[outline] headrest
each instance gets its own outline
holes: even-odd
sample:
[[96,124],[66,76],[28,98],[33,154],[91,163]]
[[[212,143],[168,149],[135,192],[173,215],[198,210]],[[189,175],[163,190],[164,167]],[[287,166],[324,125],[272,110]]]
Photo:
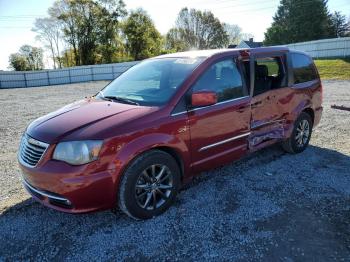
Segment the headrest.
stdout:
[[257,65],[256,68],[256,77],[261,78],[267,77],[268,75],[268,67],[265,65]]

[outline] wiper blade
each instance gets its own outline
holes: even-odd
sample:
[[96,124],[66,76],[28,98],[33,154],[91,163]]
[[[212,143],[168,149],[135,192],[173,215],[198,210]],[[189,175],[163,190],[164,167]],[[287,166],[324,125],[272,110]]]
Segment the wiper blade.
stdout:
[[139,105],[140,104],[136,102],[125,98],[114,96],[102,96],[102,98],[113,100],[119,102],[135,105]]

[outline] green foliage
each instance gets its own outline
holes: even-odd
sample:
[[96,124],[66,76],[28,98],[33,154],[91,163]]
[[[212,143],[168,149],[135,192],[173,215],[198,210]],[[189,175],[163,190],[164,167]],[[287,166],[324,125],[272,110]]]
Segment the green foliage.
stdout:
[[123,32],[125,36],[127,49],[130,54],[135,60],[139,60],[143,59],[160,54],[162,45],[162,38],[160,34],[155,27],[149,15],[145,11],[141,9],[137,9],[136,11],[132,11],[126,20],[123,25]]
[[[54,67],[85,65],[119,62],[142,59],[162,54],[184,51],[194,49],[208,49],[225,47],[229,44],[235,44],[254,36],[243,33],[239,25],[224,24],[209,11],[184,8],[178,14],[174,28],[171,28],[165,36],[160,35],[150,17],[144,10],[138,9],[127,16],[126,6],[123,0],[56,0],[53,5],[48,11],[49,17],[36,19],[32,30],[37,33],[37,37],[51,53]],[[350,36],[350,24],[340,12],[329,14],[327,6],[327,0],[281,0],[272,25],[265,34],[265,45],[274,45],[313,40],[322,38]],[[21,48],[20,53],[12,54],[9,58],[10,66],[16,70],[36,70],[43,67],[42,58],[42,50],[27,46]],[[66,48],[62,53],[60,49],[62,42]]]
[[276,13],[271,27],[266,30],[264,45],[273,45],[286,44],[307,41],[322,39],[332,37],[333,33],[330,16],[327,5],[327,0],[310,0],[306,1],[302,0],[281,0],[280,4]]
[[50,15],[55,18],[61,23],[63,32],[67,41],[71,47],[74,53],[75,65],[81,65],[94,64],[98,61],[108,63],[113,61],[113,54],[118,51],[118,40],[119,20],[127,14],[123,0],[100,0],[96,1],[90,0],[57,0],[49,11]]
[[43,51],[41,48],[35,47],[28,45],[23,45],[20,49],[18,53],[12,54],[10,55],[9,59],[10,67],[17,71],[39,70],[43,70]]
[[224,28],[224,24],[209,11],[202,11],[194,9],[183,8],[178,15],[175,28],[171,29],[168,33],[166,39],[166,47],[178,51],[194,49],[208,49],[226,47],[229,41],[229,37]]
[[75,66],[75,61],[74,50],[72,49],[66,49],[65,51],[64,49],[62,56],[61,55],[60,59],[64,67],[70,67]]
[[346,16],[341,14],[340,12],[336,11],[331,16],[331,25],[334,37],[341,37],[350,36],[350,20],[348,23],[346,20]]
[[98,33],[98,53],[101,59],[98,63],[109,63],[114,62],[119,59],[120,55],[124,57],[125,49],[121,39],[119,35],[120,27],[120,22],[119,20],[127,15],[127,12],[125,8],[125,3],[121,0],[99,0],[98,25],[99,30]]
[[10,67],[16,71],[25,71],[29,70],[28,63],[25,57],[22,55],[18,53],[14,53],[9,56],[9,61]]
[[185,41],[181,38],[180,30],[177,28],[171,28],[168,32],[165,37],[165,46],[166,50],[168,50],[172,52],[178,52],[183,51],[187,49],[187,45]]

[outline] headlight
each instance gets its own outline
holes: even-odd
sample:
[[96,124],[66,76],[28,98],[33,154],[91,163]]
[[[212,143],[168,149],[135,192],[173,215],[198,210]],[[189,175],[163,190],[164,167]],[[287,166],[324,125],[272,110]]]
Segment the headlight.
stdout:
[[80,165],[88,163],[97,159],[102,145],[103,141],[97,140],[88,140],[86,141],[79,141],[63,142],[59,143],[56,147],[53,155],[53,159],[63,161],[73,165]]

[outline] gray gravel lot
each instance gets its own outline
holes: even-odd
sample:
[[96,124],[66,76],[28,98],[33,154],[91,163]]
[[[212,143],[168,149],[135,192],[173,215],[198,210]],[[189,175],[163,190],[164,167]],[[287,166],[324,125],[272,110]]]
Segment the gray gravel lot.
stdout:
[[0,90],[0,261],[37,260],[49,261],[54,260],[90,261],[111,260],[141,261],[148,260],[179,260],[184,261],[215,260],[315,261],[344,260],[349,261],[350,253],[350,112],[331,109],[330,105],[334,103],[350,106],[350,81],[324,81],[324,113],[321,123],[314,131],[310,147],[303,153],[296,155],[285,154],[278,146],[270,147],[232,164],[204,173],[180,194],[174,206],[162,216],[146,221],[137,222],[120,213],[114,214],[110,211],[81,215],[64,214],[44,207],[30,199],[20,184],[20,174],[16,160],[16,153],[20,136],[29,122],[42,115],[80,98],[97,92],[106,82],[85,83],[81,84],[24,89]]

